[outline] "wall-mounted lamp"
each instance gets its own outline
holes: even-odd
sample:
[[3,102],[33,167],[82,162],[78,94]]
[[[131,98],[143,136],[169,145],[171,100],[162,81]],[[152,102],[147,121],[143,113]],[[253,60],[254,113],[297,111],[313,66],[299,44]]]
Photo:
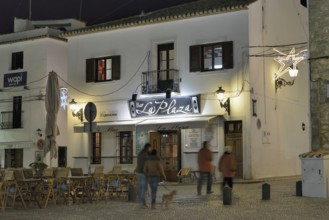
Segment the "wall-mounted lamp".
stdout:
[[132,95],[132,101],[136,101],[137,99],[137,94],[135,93],[133,94]]
[[82,123],[83,121],[83,110],[81,107],[78,111],[77,108],[78,108],[77,105],[77,101],[76,103],[74,99],[72,99],[70,103],[68,104],[70,104],[70,108],[72,112],[73,117],[77,117]]
[[168,88],[166,90],[166,98],[169,99],[171,98],[171,90],[172,89]]
[[37,135],[40,137],[42,137],[42,131],[39,127],[36,131]]
[[220,102],[220,106],[225,109],[229,116],[230,114],[230,100],[229,98],[225,98],[225,90],[222,89],[222,87],[218,87],[220,88],[216,91],[217,98],[219,101]]
[[[297,64],[303,60],[305,59],[307,50],[303,50],[298,53],[295,52],[295,48],[292,48],[288,55],[274,48],[274,50],[280,54],[281,55],[273,59],[280,64],[280,68],[279,69],[275,74],[275,92],[277,92],[277,89],[282,87],[283,86],[292,86],[294,83],[294,78],[297,77],[298,73]],[[293,78],[292,81],[288,81],[280,77],[283,75],[288,72],[290,77]]]

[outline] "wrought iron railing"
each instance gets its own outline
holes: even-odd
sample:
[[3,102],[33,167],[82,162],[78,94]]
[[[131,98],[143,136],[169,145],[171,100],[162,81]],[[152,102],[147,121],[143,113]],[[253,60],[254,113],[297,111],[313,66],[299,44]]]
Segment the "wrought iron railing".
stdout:
[[[1,112],[0,125],[0,129],[13,129],[13,111],[3,111],[5,112]],[[21,122],[21,127],[19,128],[23,128],[23,120]],[[22,114],[23,115],[23,111],[21,112]],[[23,116],[21,117],[23,118]]]
[[180,91],[179,82],[180,84],[179,70],[175,69],[168,69],[166,70],[158,70],[142,72],[142,87],[142,94],[144,94],[165,93],[167,89],[169,89],[173,92],[175,92],[179,93]]

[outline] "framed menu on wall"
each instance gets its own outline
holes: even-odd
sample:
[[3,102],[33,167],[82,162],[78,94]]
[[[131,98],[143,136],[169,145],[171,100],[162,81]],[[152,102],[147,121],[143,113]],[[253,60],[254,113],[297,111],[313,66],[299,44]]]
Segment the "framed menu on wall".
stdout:
[[198,129],[186,129],[185,132],[186,137],[184,151],[187,152],[198,152],[201,146],[202,142],[202,129],[200,128],[196,128]]
[[205,128],[189,129],[185,129],[185,143],[184,152],[198,152],[203,145],[204,140],[209,142],[211,151],[216,152],[218,152],[218,148],[217,135],[216,130],[217,132],[217,126],[215,123],[214,125],[210,125]]

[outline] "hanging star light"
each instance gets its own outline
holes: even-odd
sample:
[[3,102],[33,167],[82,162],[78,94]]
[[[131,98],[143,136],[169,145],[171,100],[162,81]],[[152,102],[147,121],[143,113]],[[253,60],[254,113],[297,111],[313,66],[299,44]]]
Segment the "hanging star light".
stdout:
[[297,72],[297,64],[303,60],[304,60],[306,55],[305,54],[307,50],[306,49],[301,51],[298,53],[295,52],[295,48],[292,48],[289,54],[284,53],[274,48],[272,49],[282,55],[277,57],[273,59],[280,64],[280,68],[279,69],[275,74],[275,78],[277,79],[287,72],[294,70],[292,71],[296,73],[291,77],[296,77],[297,75],[296,70]]
[[60,102],[61,107],[65,110],[68,104],[67,101],[68,96],[67,98],[68,89],[66,88],[61,88],[60,90],[60,94],[61,104]]

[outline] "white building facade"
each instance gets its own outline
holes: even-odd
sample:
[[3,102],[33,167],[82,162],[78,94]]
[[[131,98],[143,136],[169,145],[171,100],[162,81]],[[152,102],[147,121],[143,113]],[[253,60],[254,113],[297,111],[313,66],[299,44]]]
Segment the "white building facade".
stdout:
[[[133,171],[136,165],[137,154],[148,141],[157,150],[162,159],[169,180],[175,181],[178,170],[183,167],[190,167],[197,171],[197,153],[205,140],[210,142],[214,157],[213,163],[216,168],[216,177],[221,176],[217,170],[218,160],[223,151],[225,145],[232,145],[234,154],[238,161],[238,178],[255,179],[279,176],[300,175],[300,161],[298,155],[310,149],[310,129],[308,63],[302,60],[298,65],[299,73],[292,84],[288,73],[282,74],[281,79],[274,77],[281,66],[273,58],[285,57],[272,49],[274,48],[288,55],[294,47],[297,53],[307,48],[308,37],[307,10],[298,0],[221,1],[209,0],[198,1],[133,17],[71,31],[65,32],[59,36],[67,40],[63,45],[63,55],[56,58],[64,62],[52,67],[50,60],[40,73],[45,74],[52,70],[58,73],[63,72],[67,84],[69,100],[74,99],[77,104],[74,115],[69,111],[61,111],[65,115],[59,119],[60,130],[64,131],[57,138],[59,145],[66,146],[66,166],[83,168],[85,173],[95,166],[103,165],[106,172],[111,170],[113,166],[120,165],[124,170]],[[97,109],[96,124],[86,123],[86,118],[74,117],[82,112],[90,113],[94,109],[86,107],[87,102],[93,102]],[[216,92],[220,87],[225,90],[226,99],[221,102],[217,99]],[[30,117],[27,122],[33,131],[40,126]],[[43,101],[40,105],[40,115],[45,113]],[[8,67],[1,65],[2,73],[8,72]],[[52,53],[62,47],[54,47],[48,53]],[[26,157],[33,156],[32,150]],[[52,165],[56,166],[57,161],[52,161]],[[35,80],[42,76],[36,75]]]

